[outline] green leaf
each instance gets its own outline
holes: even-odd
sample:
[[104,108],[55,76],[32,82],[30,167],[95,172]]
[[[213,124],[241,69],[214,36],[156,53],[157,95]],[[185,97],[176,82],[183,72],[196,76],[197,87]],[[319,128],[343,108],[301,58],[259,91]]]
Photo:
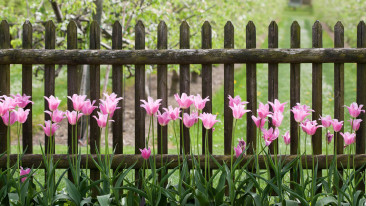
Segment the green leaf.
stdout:
[[328,204],[333,205],[337,205],[337,199],[335,199],[335,198],[331,196],[326,196],[328,197],[325,197],[321,199],[316,202],[315,206],[321,206],[330,205]]
[[100,205],[101,206],[108,206],[110,205],[109,201],[111,194],[106,194],[108,195],[98,196],[97,197],[98,201]]

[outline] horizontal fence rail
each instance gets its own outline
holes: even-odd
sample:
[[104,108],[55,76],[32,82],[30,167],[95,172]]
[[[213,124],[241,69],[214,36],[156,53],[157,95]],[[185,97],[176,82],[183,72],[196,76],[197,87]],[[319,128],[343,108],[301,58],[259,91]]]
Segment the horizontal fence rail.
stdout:
[[0,50],[0,64],[97,64],[135,64],[139,65],[144,64],[212,64],[221,63],[225,64],[242,63],[366,63],[366,48],[310,48],[306,49],[204,49],[150,50],[60,50],[22,49],[4,49]]

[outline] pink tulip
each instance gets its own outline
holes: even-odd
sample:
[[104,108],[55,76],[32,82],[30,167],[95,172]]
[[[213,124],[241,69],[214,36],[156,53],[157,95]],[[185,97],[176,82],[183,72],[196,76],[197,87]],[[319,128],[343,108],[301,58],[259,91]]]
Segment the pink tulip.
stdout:
[[305,110],[307,112],[313,112],[315,111],[311,109],[310,106],[306,105],[301,105],[300,103],[296,103],[296,106],[292,107],[294,108],[302,110]]
[[71,111],[66,111],[66,116],[68,119],[69,124],[73,125],[77,125],[76,124],[81,116],[83,116],[82,112],[81,114],[80,112],[78,115],[76,111],[69,112]]
[[[20,166],[20,176],[28,176],[28,175],[31,171],[31,169],[29,168],[25,169],[27,170],[22,169],[24,168]],[[28,177],[23,177],[22,179],[21,177],[21,182],[24,182],[27,178]]]
[[10,111],[15,109],[15,108],[18,104],[18,102],[14,99],[5,95],[1,97],[5,99],[1,99],[0,102],[1,100],[0,107],[0,116],[2,116],[9,112]]
[[100,109],[103,114],[109,114],[109,117],[112,118],[115,110],[118,109],[120,109],[120,107],[117,107],[118,103],[122,98],[123,97],[117,98],[116,99],[116,94],[113,93],[109,96],[106,94],[103,95],[107,97],[106,98],[105,100],[100,99],[101,104],[99,106]]
[[61,100],[58,99],[58,97],[54,97],[52,94],[49,98],[45,96],[44,97],[48,102],[49,106],[49,110],[52,111],[56,110],[58,107],[61,101]]
[[249,110],[245,110],[245,105],[241,104],[234,104],[234,106],[233,107],[229,106],[232,110],[233,114],[233,116],[235,119],[239,119],[246,113],[251,111]]
[[194,101],[194,105],[197,110],[202,110],[205,106],[206,102],[210,101],[209,98],[209,97],[204,98],[206,99],[202,99],[200,95],[198,93],[197,95],[193,97]]
[[68,96],[68,97],[73,103],[73,107],[75,111],[81,111],[85,103],[85,98],[88,96],[84,95],[80,95],[74,94],[73,95],[72,97]]
[[335,132],[339,132],[342,128],[343,124],[343,121],[340,121],[340,122],[336,119],[335,118],[332,122],[333,129]]
[[317,128],[322,127],[321,125],[317,125],[317,124],[316,120],[312,121],[308,120],[304,122],[300,125],[305,133],[307,133],[307,134],[312,136],[313,135],[316,133]]
[[273,128],[271,128],[267,130],[262,128],[261,130],[263,134],[262,138],[263,136],[265,143],[266,146],[269,146],[272,142],[273,141],[278,138],[279,134],[279,129],[277,128],[276,127],[274,131]]
[[237,159],[243,152],[243,151],[240,145],[237,145],[237,147],[234,147],[235,152],[236,156]]
[[321,120],[322,124],[323,127],[327,128],[331,126],[333,120],[332,119],[330,115],[326,115],[328,116],[322,117],[320,115],[320,119],[318,120]]
[[283,113],[284,109],[284,106],[288,103],[286,102],[285,102],[281,104],[279,100],[277,99],[275,99],[274,103],[268,101],[268,103],[272,106],[273,112],[279,112]]
[[362,119],[350,119],[349,121],[351,124],[352,128],[354,131],[358,131],[360,126],[360,124],[362,121]]
[[267,115],[272,118],[272,125],[275,127],[279,127],[281,124],[284,117],[282,113],[283,112],[277,111],[275,112],[271,115]]
[[52,112],[50,111],[45,111],[45,113],[49,114],[51,118],[52,122],[58,123],[62,121],[65,118],[64,114],[65,116],[65,112],[61,111],[57,109]]
[[30,110],[28,109],[24,110],[23,108],[18,108],[18,110],[13,112],[16,114],[17,120],[18,122],[22,124],[26,121]]
[[214,125],[216,123],[220,121],[216,120],[216,115],[212,115],[211,113],[202,113],[199,118],[202,122],[204,127],[206,128],[204,129],[211,129]]
[[85,101],[83,106],[82,111],[83,114],[88,116],[89,115],[98,107],[96,106],[92,106],[94,105],[96,101],[95,100],[91,103],[90,99],[89,99]]
[[247,101],[243,101],[242,103],[240,96],[238,95],[233,98],[229,95],[228,97],[229,101],[229,105],[230,107],[234,107],[235,103],[237,105],[242,104],[240,105],[245,105],[249,103]]
[[349,107],[345,105],[345,107],[347,107],[349,111],[349,113],[353,118],[357,118],[360,114],[361,112],[365,113],[365,110],[362,110],[363,105],[362,104],[358,106],[359,105],[355,102],[354,102],[352,103],[351,103],[350,107]]
[[44,132],[48,137],[53,136],[56,131],[60,126],[56,123],[52,123],[49,119],[48,121],[45,121],[45,126],[44,126],[40,124],[39,125],[43,128]]
[[[8,111],[10,112],[6,112],[2,117],[2,119],[4,123],[6,126],[10,126],[14,124],[17,121],[18,117],[17,119],[17,114],[14,112],[12,112]],[[9,122],[9,114],[10,113],[10,125]]]
[[285,145],[289,145],[291,141],[290,135],[288,130],[285,134],[286,135],[283,135]]
[[[301,107],[294,106],[296,107],[293,107],[291,111],[293,112],[295,121],[299,123],[303,121],[306,116],[310,115],[309,111],[308,110]],[[306,106],[305,104],[304,106]]]
[[178,94],[176,94],[174,95],[175,99],[179,105],[180,108],[185,109],[189,108],[192,103],[194,103],[194,99],[193,95],[187,96],[187,94],[186,93],[182,93],[181,97],[180,98]]
[[183,124],[188,128],[192,127],[194,124],[198,122],[198,113],[196,112],[192,112],[190,115],[186,113],[183,114]]
[[258,118],[253,115],[252,114],[252,119],[257,127],[260,128],[262,128],[267,120],[265,119]]
[[332,133],[331,134],[329,130],[326,135],[327,143],[330,144],[332,140],[334,135]]
[[33,102],[29,100],[31,97],[32,96],[28,96],[25,94],[24,93],[22,97],[19,93],[16,95],[11,95],[15,100],[16,101],[18,102],[17,106],[21,108],[25,108],[29,103],[34,104]]
[[161,99],[157,99],[155,102],[154,99],[152,97],[148,97],[148,101],[147,102],[144,100],[139,100],[144,103],[140,105],[142,106],[141,107],[145,108],[146,111],[148,115],[152,116],[153,115],[158,111],[160,105]]
[[354,133],[350,134],[349,132],[344,133],[344,135],[342,132],[340,133],[344,139],[345,146],[343,147],[345,147],[354,143],[356,139],[356,134]]
[[117,101],[117,102],[123,99],[122,97],[117,98],[117,96],[114,92],[109,95],[106,93],[102,94],[107,98],[105,99],[108,99],[112,101]]
[[140,149],[141,155],[145,160],[148,160],[151,154],[151,149],[149,148],[150,149],[143,148],[145,149]]
[[240,146],[243,151],[245,150],[246,146],[246,142],[242,139],[238,139],[238,146]]
[[158,109],[157,114],[157,116],[156,114],[159,124],[162,126],[166,126],[169,122],[171,120],[168,112],[164,112],[162,115]]
[[[101,128],[105,128],[107,124],[108,114],[104,114],[99,112],[97,112],[98,114],[98,118],[95,116],[92,117],[95,118],[97,121],[98,126]],[[109,122],[113,122],[115,120],[109,120]]]
[[259,118],[263,119],[267,117],[270,113],[269,110],[269,106],[268,104],[264,104],[260,102],[259,105],[259,109],[257,109],[257,111]]
[[173,109],[172,105],[171,107],[170,105],[167,110],[167,108],[163,108],[164,111],[168,113],[171,120],[175,121],[177,119],[182,119],[179,116],[180,112],[180,108],[177,107]]

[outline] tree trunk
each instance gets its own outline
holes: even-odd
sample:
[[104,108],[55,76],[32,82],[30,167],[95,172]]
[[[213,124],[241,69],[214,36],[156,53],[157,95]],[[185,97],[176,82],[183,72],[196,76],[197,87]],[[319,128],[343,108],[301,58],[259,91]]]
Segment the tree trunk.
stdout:
[[171,85],[170,92],[170,96],[172,96],[177,93],[178,93],[179,77],[179,76],[176,70],[173,70],[173,74],[171,78]]

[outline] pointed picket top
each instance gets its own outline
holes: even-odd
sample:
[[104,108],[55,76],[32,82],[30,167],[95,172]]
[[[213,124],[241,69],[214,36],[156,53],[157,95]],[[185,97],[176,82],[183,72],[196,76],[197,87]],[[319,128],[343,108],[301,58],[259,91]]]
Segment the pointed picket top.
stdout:
[[226,25],[225,23],[224,32],[224,48],[234,48],[234,27],[231,21],[227,21]]
[[26,20],[23,25],[22,43],[22,48],[25,49],[31,49],[32,47],[32,33],[33,33],[32,29],[32,25],[29,20]]
[[180,49],[189,49],[190,45],[189,38],[190,40],[190,27],[187,21],[183,20],[180,26]]
[[315,48],[321,48],[322,46],[322,27],[321,23],[317,20],[314,24],[312,28],[312,47]]
[[251,48],[255,48],[256,46],[256,28],[253,22],[254,21],[249,21],[247,25],[246,26],[246,47],[247,49]]
[[167,49],[167,29],[168,31],[165,21],[160,21],[159,26],[158,24],[158,29],[157,34],[158,32],[157,47],[159,49]]
[[339,21],[335,24],[334,29],[334,46],[335,48],[339,48],[344,47],[344,27],[342,23],[340,22],[342,21]]
[[268,28],[268,48],[278,48],[278,26],[276,22],[275,21],[271,21],[271,22]]
[[10,48],[10,40],[9,25],[7,21],[6,20],[2,20],[0,26],[0,47],[1,49],[5,49]]
[[97,21],[92,21],[91,25],[90,26],[90,49],[100,49],[100,27]]
[[358,48],[362,48],[366,47],[366,28],[365,28],[366,26],[364,21],[362,19],[362,22],[361,20],[357,26],[357,46]]
[[55,25],[52,20],[50,20],[46,22],[45,29],[45,49],[55,49],[56,39],[56,29]]
[[68,25],[67,28],[67,49],[77,49],[77,26],[75,21],[73,20],[71,20]]
[[120,23],[118,22],[120,21],[115,21],[112,28],[112,49],[122,49],[122,27]]
[[140,20],[139,19],[135,26],[135,49],[145,49],[145,27],[142,21]]
[[291,48],[300,48],[300,34],[301,30],[300,26],[297,21],[293,21],[292,25],[291,26]]
[[203,49],[208,49],[212,48],[212,29],[210,23],[207,21],[206,20],[202,26],[201,32],[202,48]]

